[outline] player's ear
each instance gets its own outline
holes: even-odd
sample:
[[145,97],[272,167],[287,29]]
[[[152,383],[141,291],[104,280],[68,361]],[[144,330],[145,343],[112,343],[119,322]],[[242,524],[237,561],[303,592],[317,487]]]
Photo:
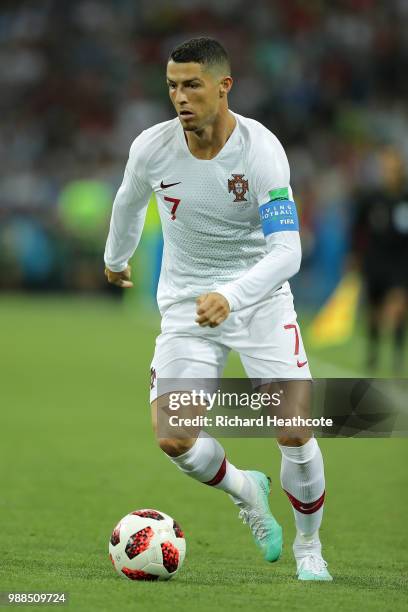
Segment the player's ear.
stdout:
[[221,98],[228,94],[231,89],[233,82],[233,81],[232,77],[228,76],[222,79],[220,83],[219,92],[219,97]]

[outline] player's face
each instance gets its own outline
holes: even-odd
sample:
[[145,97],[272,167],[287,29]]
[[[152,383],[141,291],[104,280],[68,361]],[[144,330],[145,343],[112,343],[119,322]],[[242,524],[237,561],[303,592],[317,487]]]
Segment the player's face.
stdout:
[[215,121],[222,99],[220,91],[225,89],[224,79],[203,68],[203,65],[196,63],[179,63],[169,60],[167,67],[167,80],[170,98],[175,108],[184,130],[189,131],[198,131]]

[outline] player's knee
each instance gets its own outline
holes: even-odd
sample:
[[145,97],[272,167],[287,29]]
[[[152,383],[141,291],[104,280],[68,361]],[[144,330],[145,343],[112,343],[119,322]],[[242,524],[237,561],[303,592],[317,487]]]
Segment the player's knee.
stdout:
[[288,446],[297,447],[302,446],[307,443],[310,438],[311,437],[301,437],[294,434],[292,435],[287,434],[283,434],[277,438],[278,443],[283,446]]
[[194,440],[188,438],[188,439],[157,438],[157,441],[160,447],[167,455],[175,457],[183,454],[189,450],[193,446]]

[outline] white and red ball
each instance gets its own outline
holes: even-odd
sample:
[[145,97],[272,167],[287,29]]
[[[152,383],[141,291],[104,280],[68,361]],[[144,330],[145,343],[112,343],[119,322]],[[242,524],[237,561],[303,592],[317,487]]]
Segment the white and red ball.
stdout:
[[183,563],[186,549],[186,544],[183,531],[173,518],[163,512],[151,509],[141,509],[130,513],[123,518],[114,529],[109,542],[109,556],[118,574],[132,580],[167,580],[176,575]]

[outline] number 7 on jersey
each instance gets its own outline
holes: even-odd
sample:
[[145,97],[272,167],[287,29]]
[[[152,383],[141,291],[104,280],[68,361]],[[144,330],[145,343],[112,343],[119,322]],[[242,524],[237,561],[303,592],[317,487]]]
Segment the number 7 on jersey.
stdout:
[[181,200],[177,198],[167,197],[169,196],[164,196],[164,200],[169,202],[173,203],[173,206],[171,210],[171,219],[174,220],[176,219],[176,215],[175,215],[177,208],[180,203]]

